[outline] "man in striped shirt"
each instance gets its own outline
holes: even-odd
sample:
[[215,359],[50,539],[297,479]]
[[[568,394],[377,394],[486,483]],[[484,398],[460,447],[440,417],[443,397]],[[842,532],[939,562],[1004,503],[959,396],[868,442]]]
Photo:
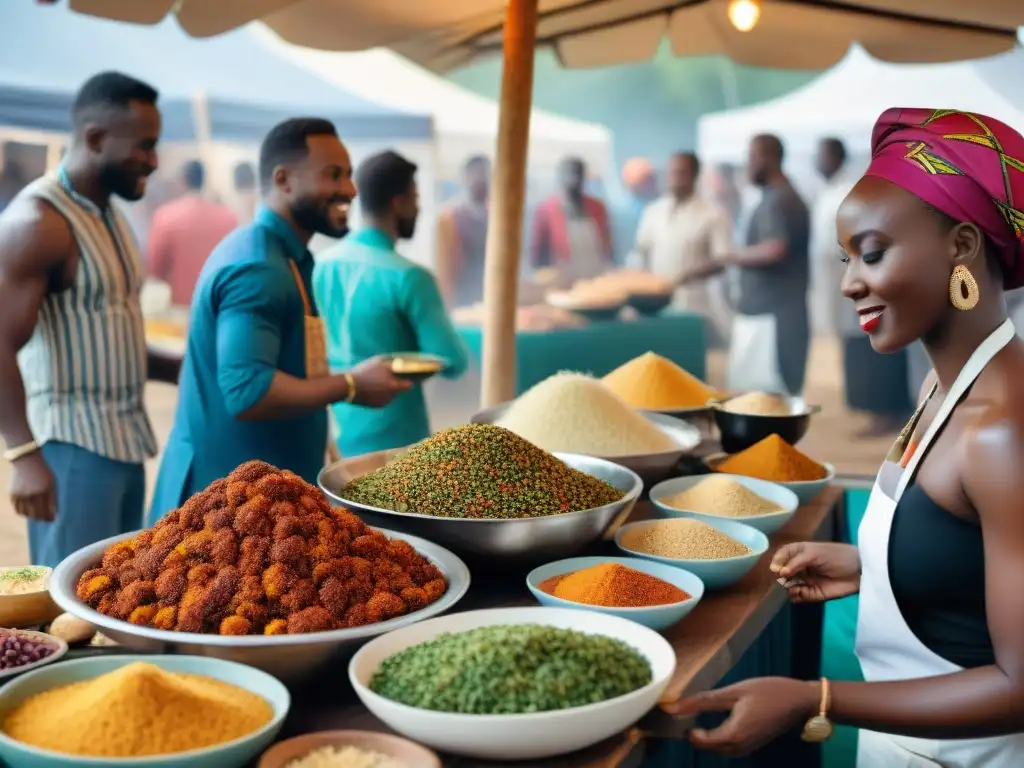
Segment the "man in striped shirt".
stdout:
[[143,278],[137,248],[127,223],[110,202],[113,195],[136,201],[144,195],[147,177],[157,168],[156,150],[161,124],[155,89],[123,74],[108,72],[93,76],[79,91],[72,106],[73,142],[57,174],[41,177],[23,190],[0,218],[0,431],[6,443],[4,459],[12,464],[10,495],[16,512],[27,518],[32,563],[54,567],[69,553],[96,541],[142,527],[145,497],[144,461],[156,453],[156,441],[144,408],[144,385],[148,377],[174,382],[177,367],[168,360],[148,360],[139,296]]

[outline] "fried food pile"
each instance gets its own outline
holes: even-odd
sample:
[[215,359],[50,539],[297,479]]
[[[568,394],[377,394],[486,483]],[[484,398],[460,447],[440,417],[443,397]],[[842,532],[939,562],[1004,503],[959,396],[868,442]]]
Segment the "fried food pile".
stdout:
[[142,626],[185,632],[232,635],[305,633],[355,627],[394,618],[421,609],[439,599],[448,587],[442,573],[404,541],[387,539],[347,511],[332,509],[321,492],[294,474],[254,460],[240,466],[226,478],[217,481],[133,539],[115,544],[104,553],[101,566],[83,573],[77,586],[77,598],[104,614]]

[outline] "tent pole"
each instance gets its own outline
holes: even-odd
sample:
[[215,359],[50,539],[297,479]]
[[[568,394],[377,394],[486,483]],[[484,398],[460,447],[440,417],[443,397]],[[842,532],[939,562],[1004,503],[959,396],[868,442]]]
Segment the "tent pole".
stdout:
[[506,0],[506,13],[503,34],[503,63],[496,159],[492,185],[485,263],[484,292],[485,316],[483,330],[481,406],[488,407],[513,398],[516,392],[516,337],[515,320],[518,288],[530,116],[531,110],[538,0]]

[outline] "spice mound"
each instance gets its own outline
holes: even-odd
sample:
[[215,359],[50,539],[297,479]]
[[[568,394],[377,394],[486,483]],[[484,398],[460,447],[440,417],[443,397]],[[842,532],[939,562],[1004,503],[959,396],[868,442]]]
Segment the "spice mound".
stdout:
[[596,703],[627,694],[652,682],[651,666],[646,658],[626,643],[609,637],[542,625],[492,625],[454,634],[444,634],[386,658],[369,683],[370,689],[386,698],[421,709],[467,714],[518,714],[559,710]]
[[671,361],[652,352],[648,352],[622,365],[605,376],[603,380],[608,387],[634,408],[653,410],[661,410],[703,407],[717,395],[716,391]]
[[3,721],[2,730],[13,739],[39,748],[79,756],[125,758],[170,754],[213,747],[251,734],[272,721],[273,709],[265,699],[241,688],[203,675],[171,673],[149,663],[135,662],[93,679],[55,688],[32,696],[12,710]]
[[293,474],[260,462],[248,462],[162,518],[153,528],[107,549],[100,566],[84,573],[77,584],[77,597],[103,614],[142,626],[185,632],[230,635],[306,633],[356,627],[397,617],[423,608],[441,598],[448,586],[442,573],[404,541],[390,540],[347,511],[332,509],[320,491]]
[[782,507],[760,496],[736,480],[720,475],[710,475],[684,491],[661,498],[660,502],[666,506],[681,510],[725,517],[745,517],[771,514],[781,511]]
[[512,431],[544,450],[610,457],[667,452],[677,448],[675,441],[599,381],[583,374],[561,372],[537,384],[514,401],[498,424]]
[[409,449],[407,453],[374,472],[353,481],[341,491],[346,500],[397,512],[455,518],[512,519],[552,515],[595,508],[618,501],[624,494],[608,483],[574,469],[509,430],[493,425],[468,425],[440,432]]
[[28,594],[47,590],[51,569],[44,566],[20,566],[0,569],[0,596]]
[[546,579],[537,586],[540,590],[559,598],[577,603],[601,607],[643,607],[665,605],[689,600],[690,595],[674,585],[650,575],[617,563],[603,563],[592,567]]
[[776,434],[772,434],[743,451],[729,457],[715,468],[720,472],[741,475],[776,482],[800,482],[824,479],[828,474],[825,467],[811,459],[789,444]]
[[52,655],[56,651],[56,646],[31,636],[15,632],[0,630],[0,670],[7,670],[37,662]]
[[326,746],[317,749],[302,757],[291,760],[286,764],[285,768],[405,768],[405,763],[379,752],[349,745],[341,747]]
[[625,549],[666,558],[692,560],[711,560],[731,558],[752,554],[750,548],[708,524],[696,519],[683,518],[679,519],[657,521],[629,530],[622,536],[621,543]]
[[723,410],[736,414],[747,415],[776,416],[787,416],[791,414],[790,406],[784,398],[779,395],[761,392],[751,392],[728,399],[722,405]]

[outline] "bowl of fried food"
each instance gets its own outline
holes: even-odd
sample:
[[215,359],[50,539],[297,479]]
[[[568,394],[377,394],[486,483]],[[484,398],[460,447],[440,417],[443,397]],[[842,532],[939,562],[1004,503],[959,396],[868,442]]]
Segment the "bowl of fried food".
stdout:
[[104,540],[79,550],[59,564],[51,580],[51,593],[60,607],[81,618],[125,648],[146,652],[195,654],[243,662],[290,682],[309,678],[345,646],[440,613],[452,607],[468,590],[469,574],[464,562],[447,550],[415,536],[373,529],[349,512],[332,509],[321,492],[297,476],[261,462],[248,462],[162,518],[153,528]]

